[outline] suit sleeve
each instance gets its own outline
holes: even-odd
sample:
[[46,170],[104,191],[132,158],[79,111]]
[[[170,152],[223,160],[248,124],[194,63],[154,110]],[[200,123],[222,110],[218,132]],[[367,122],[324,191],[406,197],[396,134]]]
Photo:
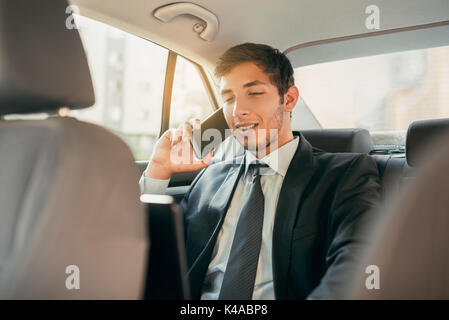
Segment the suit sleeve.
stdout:
[[180,206],[182,209],[184,213],[184,218],[186,215],[185,213],[187,212],[189,197],[192,189],[193,189],[197,182],[200,178],[207,168],[208,167],[204,168],[197,174],[195,178],[190,185],[189,189],[188,190],[180,202]]
[[380,194],[380,186],[379,175],[376,162],[367,155],[363,154],[354,159],[338,185],[332,204],[328,220],[328,229],[326,263],[326,271],[319,285],[309,294],[308,299],[347,299],[348,287],[355,272],[359,272],[361,257],[369,242],[369,228],[377,219],[377,213],[374,209],[379,200]]

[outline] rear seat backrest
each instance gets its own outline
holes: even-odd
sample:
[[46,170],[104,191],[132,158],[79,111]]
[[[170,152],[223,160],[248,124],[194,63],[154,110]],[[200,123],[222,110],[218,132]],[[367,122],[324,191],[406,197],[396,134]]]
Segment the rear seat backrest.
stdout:
[[[389,155],[371,155],[376,162],[378,166],[384,196],[394,195],[398,192],[405,181],[413,176],[418,156],[423,153],[423,148],[442,130],[449,127],[449,119],[439,119],[435,120],[417,121],[412,123],[409,127],[406,142],[406,158],[393,157]],[[352,129],[334,129],[302,130],[301,132],[306,139],[315,147],[328,152],[339,152],[368,153],[372,151],[374,147],[373,142],[368,130],[354,128]],[[174,177],[174,185],[185,189],[181,190],[172,190],[177,194],[186,190],[189,186],[180,187],[188,182],[182,177]],[[142,173],[146,167],[148,161],[138,162]],[[292,131],[295,136],[299,136],[299,131]],[[193,179],[194,175],[188,178]]]
[[407,132],[406,143],[406,158],[398,158],[390,156],[381,156],[376,155],[372,156],[377,161],[382,183],[384,196],[394,195],[400,190],[402,185],[409,179],[413,177],[416,168],[419,164],[420,158],[427,155],[426,148],[436,138],[445,131],[449,129],[449,119],[437,119],[431,120],[416,121],[410,124]]
[[[301,132],[306,139],[308,141],[315,147],[323,150],[329,152],[358,153],[368,153],[373,150],[373,142],[368,130],[356,128],[351,128],[347,129],[329,129],[307,130],[302,130]],[[226,140],[220,147],[220,151],[216,151],[213,162],[219,161],[226,156],[224,152],[231,152],[233,147],[230,145],[231,141]],[[148,164],[148,161],[136,161],[142,175]],[[298,136],[300,131],[293,131],[294,136]],[[185,175],[180,174],[178,178],[184,178]]]
[[410,125],[407,132],[406,143],[406,152],[407,162],[410,166],[415,167],[419,162],[420,158],[425,152],[425,150],[431,143],[434,140],[445,131],[449,129],[449,117],[444,119],[439,119],[416,121],[411,124]]
[[[350,128],[352,129],[332,129],[310,130],[305,130],[301,131],[304,137],[315,147],[328,152],[340,152],[369,153],[373,148],[373,142],[369,133],[366,129]],[[169,189],[165,193],[174,197],[178,202],[187,191],[191,182],[200,171],[176,174],[170,179]],[[221,161],[226,158],[226,154],[238,154],[242,151],[241,147],[234,145],[235,139],[228,139],[223,142],[215,153],[212,162]],[[142,175],[148,164],[148,161],[137,161]],[[295,136],[299,136],[299,131],[292,131]]]
[[[306,130],[302,130],[300,131],[306,139],[308,141],[315,147],[323,150],[329,152],[358,153],[370,153],[373,149],[373,142],[368,130],[359,128],[350,128],[346,129],[328,129]],[[299,131],[293,131],[294,136],[299,135]]]

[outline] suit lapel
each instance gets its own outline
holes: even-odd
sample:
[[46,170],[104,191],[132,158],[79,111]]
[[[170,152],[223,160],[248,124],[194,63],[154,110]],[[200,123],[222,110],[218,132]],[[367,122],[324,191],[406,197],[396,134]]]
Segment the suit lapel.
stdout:
[[[201,222],[201,232],[196,235],[195,242],[203,244],[189,271],[189,275],[192,286],[192,294],[194,297],[200,293],[203,278],[209,264],[211,255],[219,232],[223,223],[224,219],[237,184],[238,180],[244,169],[244,156],[234,158],[235,164],[229,169],[225,178],[211,199],[208,206],[207,210],[196,219]],[[186,243],[188,249],[193,244]],[[190,222],[195,224],[195,221]]]
[[208,225],[208,230],[205,230],[205,233],[209,239],[209,243],[216,234],[217,234],[220,229],[228,208],[238,181],[240,174],[244,168],[243,161],[243,157],[238,161],[238,165],[234,166],[230,168],[227,175],[225,179],[209,203],[208,210],[208,215],[210,218],[210,222]]
[[273,279],[276,299],[287,299],[287,278],[290,261],[293,227],[294,227],[303,194],[307,186],[315,171],[316,165],[312,153],[312,147],[308,141],[300,134],[300,140],[299,145],[290,164],[283,182],[279,196],[273,230],[272,258],[273,270]]

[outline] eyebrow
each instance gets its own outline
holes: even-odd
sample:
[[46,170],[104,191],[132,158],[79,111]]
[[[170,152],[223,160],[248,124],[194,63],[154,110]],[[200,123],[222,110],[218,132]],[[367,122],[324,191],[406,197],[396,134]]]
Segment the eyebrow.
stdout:
[[[242,86],[245,88],[246,88],[258,85],[266,85],[266,83],[259,80],[255,80],[247,83]],[[232,91],[231,89],[225,89],[221,91],[222,96],[223,95],[229,93],[233,92]]]
[[266,83],[258,80],[254,80],[256,81],[249,82],[243,85],[244,88],[247,88],[252,86],[261,85],[266,85]]

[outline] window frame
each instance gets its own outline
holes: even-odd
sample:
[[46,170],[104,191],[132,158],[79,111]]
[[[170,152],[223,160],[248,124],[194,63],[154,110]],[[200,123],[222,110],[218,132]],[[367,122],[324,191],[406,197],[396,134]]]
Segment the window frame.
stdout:
[[79,16],[95,21],[133,35],[167,50],[168,50],[167,63],[166,63],[164,84],[163,89],[163,94],[161,110],[160,129],[158,139],[170,126],[170,120],[171,104],[175,72],[176,70],[177,58],[181,57],[192,63],[197,70],[211,105],[214,111],[219,110],[219,105],[215,91],[214,91],[210,80],[207,75],[206,71],[203,66],[192,60],[164,46],[135,34],[135,33],[123,29],[107,22],[80,13]]
[[218,101],[209,79],[203,66],[190,59],[183,56],[171,50],[169,50],[166,69],[164,87],[162,106],[161,115],[161,119],[160,132],[159,137],[167,130],[170,128],[171,101],[172,99],[173,87],[177,61],[178,57],[182,57],[193,65],[196,69],[200,78],[201,79],[213,110],[215,111],[219,109]]

